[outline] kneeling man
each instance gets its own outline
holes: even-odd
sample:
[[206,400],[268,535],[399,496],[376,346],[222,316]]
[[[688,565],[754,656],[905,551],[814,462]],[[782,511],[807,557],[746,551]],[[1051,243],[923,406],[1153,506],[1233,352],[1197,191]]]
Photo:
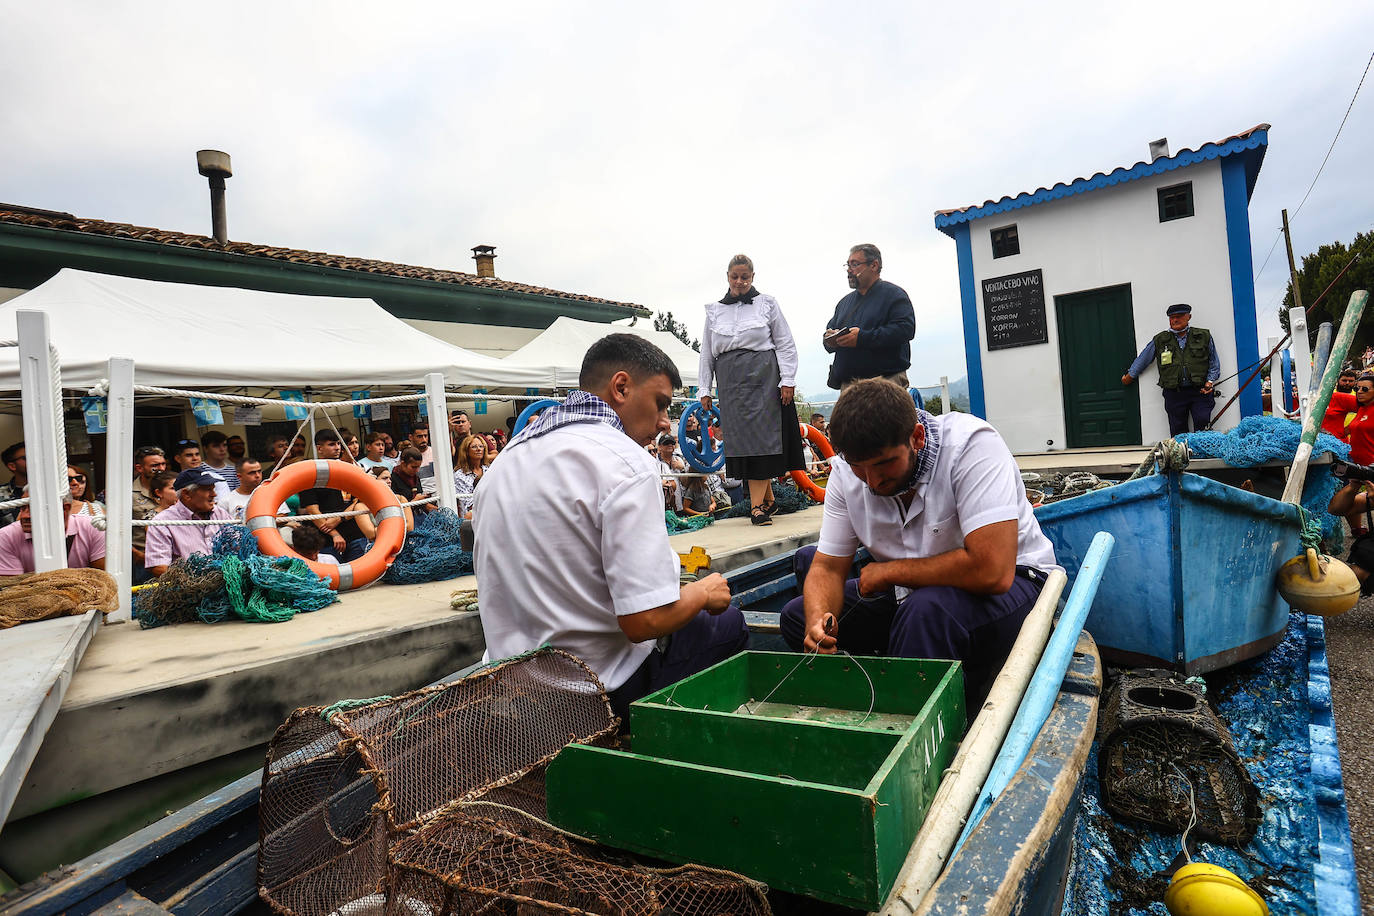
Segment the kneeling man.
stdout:
[[[954,413],[937,417],[915,408],[908,391],[882,378],[855,382],[841,393],[830,419],[830,440],[837,453],[827,487],[819,544],[797,551],[797,575],[805,594],[787,605],[781,618],[782,634],[796,651],[961,660],[964,666],[967,709],[972,720],[1008,654],[1050,571],[1058,568],[1052,548],[1034,516],[1017,467],[1004,441],[989,424],[968,414]],[[855,553],[862,544],[874,558],[850,579]]]
[[681,376],[668,356],[647,340],[630,334],[611,334],[595,343],[584,356],[577,390],[562,405],[546,410],[508,444],[478,487],[473,515],[476,532],[475,564],[488,658],[500,658],[528,651],[546,643],[573,652],[593,669],[609,692],[613,708],[624,720],[630,702],[743,650],[748,635],[741,612],[731,604],[728,583],[718,574],[680,586],[679,561],[668,540],[657,464],[644,447],[669,426],[667,412]]

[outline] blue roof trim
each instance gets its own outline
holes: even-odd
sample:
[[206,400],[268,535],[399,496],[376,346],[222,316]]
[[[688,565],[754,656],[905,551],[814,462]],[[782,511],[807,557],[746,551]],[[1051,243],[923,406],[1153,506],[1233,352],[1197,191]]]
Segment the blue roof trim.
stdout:
[[1247,201],[1253,191],[1267,147],[1267,129],[1257,129],[1245,136],[1218,143],[1208,143],[1196,150],[1184,150],[1173,156],[1117,169],[1105,174],[1099,173],[1089,178],[1079,178],[1067,184],[1061,182],[1050,188],[1045,188],[958,211],[935,214],[935,228],[954,238],[954,227],[974,220],[1152,176],[1206,161],[1241,154],[1245,156],[1246,190]]

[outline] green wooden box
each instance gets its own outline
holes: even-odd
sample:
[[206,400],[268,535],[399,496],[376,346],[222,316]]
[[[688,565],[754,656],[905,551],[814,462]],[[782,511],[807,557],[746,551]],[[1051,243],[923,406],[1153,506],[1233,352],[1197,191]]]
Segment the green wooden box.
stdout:
[[547,781],[548,812],[553,823],[613,846],[677,862],[705,864],[734,870],[777,888],[853,907],[876,909],[888,894],[962,735],[965,719],[962,671],[959,662],[759,652],[745,652],[635,703],[631,707],[632,753],[580,745],[566,747],[548,768]]

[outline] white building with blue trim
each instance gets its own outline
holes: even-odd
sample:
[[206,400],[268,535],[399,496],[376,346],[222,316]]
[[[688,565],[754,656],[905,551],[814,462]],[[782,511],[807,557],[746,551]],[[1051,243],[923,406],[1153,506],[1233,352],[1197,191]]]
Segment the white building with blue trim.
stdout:
[[[1142,445],[1169,437],[1155,369],[1147,369],[1136,385],[1122,386],[1120,378],[1144,344],[1168,326],[1165,309],[1177,301],[1193,305],[1192,324],[1212,330],[1225,378],[1259,360],[1248,205],[1266,152],[1268,123],[1243,133],[1170,155],[1162,141],[1151,145],[1152,160],[974,206],[937,212],[934,225],[956,242],[971,410],[997,427],[1015,453]],[[1258,377],[1215,424],[1222,431],[1263,410]],[[1220,385],[1219,409],[1249,373]]]

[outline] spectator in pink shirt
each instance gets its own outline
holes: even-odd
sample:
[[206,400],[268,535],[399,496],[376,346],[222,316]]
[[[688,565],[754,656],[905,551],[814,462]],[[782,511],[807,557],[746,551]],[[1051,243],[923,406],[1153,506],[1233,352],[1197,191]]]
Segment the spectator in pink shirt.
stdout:
[[[189,525],[185,526],[148,526],[144,564],[151,575],[160,576],[174,560],[196,553],[210,554],[212,539],[222,526],[216,525]],[[216,505],[216,484],[222,485],[222,479],[207,468],[193,467],[181,472],[177,477],[174,485],[178,495],[178,503],[154,516],[154,521],[186,520],[191,519],[233,521],[231,514],[221,506]]]
[[[67,546],[67,568],[105,568],[105,542],[103,534],[95,528],[89,517],[72,515],[69,504],[64,502],[63,509]],[[31,515],[28,505],[21,507],[16,521],[0,529],[0,575],[18,575],[35,571]],[[24,487],[23,494],[28,495],[28,488]]]

